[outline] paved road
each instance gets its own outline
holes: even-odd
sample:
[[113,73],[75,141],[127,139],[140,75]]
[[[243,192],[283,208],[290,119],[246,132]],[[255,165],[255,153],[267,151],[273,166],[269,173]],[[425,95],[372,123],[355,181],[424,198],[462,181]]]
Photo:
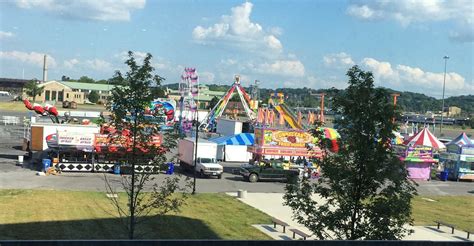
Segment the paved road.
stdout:
[[[0,188],[5,189],[43,189],[72,190],[105,191],[105,186],[104,179],[105,177],[118,188],[120,187],[120,176],[111,174],[93,173],[64,172],[60,175],[54,176],[36,176],[36,171],[15,165],[15,160],[0,157]],[[204,193],[211,192],[233,192],[242,189],[252,192],[280,193],[284,192],[285,183],[268,181],[266,182],[250,183],[242,180],[240,176],[232,174],[231,170],[240,164],[234,163],[223,163],[225,170],[222,179],[211,178],[197,179],[196,186],[196,191]],[[418,188],[419,195],[474,195],[474,182],[450,182],[430,181],[428,182],[420,182]],[[168,175],[161,174],[155,175],[156,182],[160,182]]]

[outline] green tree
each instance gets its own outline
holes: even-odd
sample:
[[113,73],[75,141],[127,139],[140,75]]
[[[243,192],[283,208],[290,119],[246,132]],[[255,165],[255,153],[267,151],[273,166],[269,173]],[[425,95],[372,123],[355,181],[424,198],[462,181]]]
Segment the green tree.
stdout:
[[107,80],[101,79],[103,80],[99,80],[95,81],[95,83],[102,84],[106,84],[109,82]]
[[[154,69],[151,64],[152,55],[147,53],[142,65],[137,64],[132,51],[128,51],[128,58],[125,63],[129,68],[124,77],[117,71],[113,79],[124,82],[127,86],[117,86],[112,89],[112,104],[108,107],[112,114],[112,119],[110,123],[120,135],[115,135],[111,137],[120,139],[127,138],[131,140],[128,147],[131,151],[123,150],[126,167],[130,168],[131,175],[123,175],[121,184],[127,195],[126,207],[116,198],[111,198],[120,216],[124,220],[128,233],[129,239],[135,239],[138,225],[150,218],[159,219],[161,215],[171,212],[176,212],[184,202],[187,195],[185,188],[180,186],[180,175],[174,175],[166,178],[161,184],[153,182],[154,178],[151,173],[146,171],[138,172],[140,166],[146,165],[152,170],[159,170],[167,161],[166,152],[176,147],[177,135],[172,132],[160,132],[158,125],[154,124],[150,118],[145,116],[145,110],[153,99],[150,87],[152,81],[159,85],[159,76],[153,73]],[[161,134],[163,139],[160,146],[153,145],[153,139]],[[111,182],[106,181],[106,186],[109,192],[114,192]],[[151,186],[151,192],[146,192],[147,187]]]
[[166,93],[165,89],[161,86],[161,83],[166,79],[164,78],[160,76],[159,76],[155,79],[159,82],[158,83],[156,86],[152,86],[151,88],[151,92],[154,99],[159,98],[166,98]]
[[216,106],[219,101],[219,99],[215,96],[214,96],[209,103],[208,108],[208,109],[212,109]]
[[35,102],[36,96],[41,94],[44,90],[44,87],[40,86],[39,85],[37,80],[34,79],[25,84],[25,85],[24,89],[26,94],[31,97],[33,98],[33,102]]
[[127,81],[125,81],[120,71],[118,70],[116,70],[113,77],[107,80],[109,84],[114,85],[127,85]]
[[399,239],[411,231],[404,226],[412,223],[410,202],[416,191],[414,185],[407,177],[407,172],[404,165],[398,158],[388,144],[393,136],[392,132],[396,127],[392,120],[396,113],[390,99],[390,95],[383,89],[374,89],[374,82],[372,73],[363,71],[356,66],[348,69],[349,84],[348,89],[333,98],[333,105],[343,117],[337,123],[342,127],[340,131],[341,137],[339,143],[340,149],[338,153],[328,153],[329,141],[322,139],[322,132],[316,129],[312,130],[313,135],[319,139],[318,144],[325,154],[320,162],[322,177],[314,183],[304,179],[298,183],[286,185],[285,203],[291,207],[298,222],[306,226],[320,239],[358,240],[392,240]]
[[89,83],[95,83],[95,80],[86,76],[81,76],[78,81],[78,82]]
[[99,95],[96,91],[91,91],[88,96],[88,100],[93,103],[97,103],[99,99],[100,96]]

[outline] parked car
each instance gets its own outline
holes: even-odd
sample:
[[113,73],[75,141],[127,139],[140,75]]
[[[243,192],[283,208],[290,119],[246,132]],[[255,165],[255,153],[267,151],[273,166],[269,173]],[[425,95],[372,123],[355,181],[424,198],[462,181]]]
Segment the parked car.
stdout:
[[248,181],[253,183],[262,180],[273,180],[290,181],[298,177],[301,172],[297,169],[284,169],[282,161],[273,161],[267,162],[261,165],[255,164],[245,164],[241,166],[240,171],[240,175],[242,175],[244,179]]

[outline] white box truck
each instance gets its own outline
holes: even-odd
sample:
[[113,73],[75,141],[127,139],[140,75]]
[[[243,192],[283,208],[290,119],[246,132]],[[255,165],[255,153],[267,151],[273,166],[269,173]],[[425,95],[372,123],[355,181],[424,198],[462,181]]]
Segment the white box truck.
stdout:
[[[201,177],[210,176],[215,176],[221,179],[223,171],[223,166],[217,163],[216,158],[217,148],[217,144],[203,139],[199,139],[197,149],[197,160],[196,171]],[[191,138],[180,139],[178,146],[178,152],[180,167],[184,170],[188,170],[192,171],[194,166],[194,161],[195,140]]]

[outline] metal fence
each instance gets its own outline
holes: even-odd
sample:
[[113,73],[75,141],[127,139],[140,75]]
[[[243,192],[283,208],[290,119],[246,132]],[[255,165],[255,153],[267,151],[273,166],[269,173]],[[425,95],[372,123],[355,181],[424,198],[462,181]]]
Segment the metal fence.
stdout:
[[24,117],[14,116],[0,116],[0,147],[4,147],[21,146],[24,138],[28,138],[30,133],[29,123]]

